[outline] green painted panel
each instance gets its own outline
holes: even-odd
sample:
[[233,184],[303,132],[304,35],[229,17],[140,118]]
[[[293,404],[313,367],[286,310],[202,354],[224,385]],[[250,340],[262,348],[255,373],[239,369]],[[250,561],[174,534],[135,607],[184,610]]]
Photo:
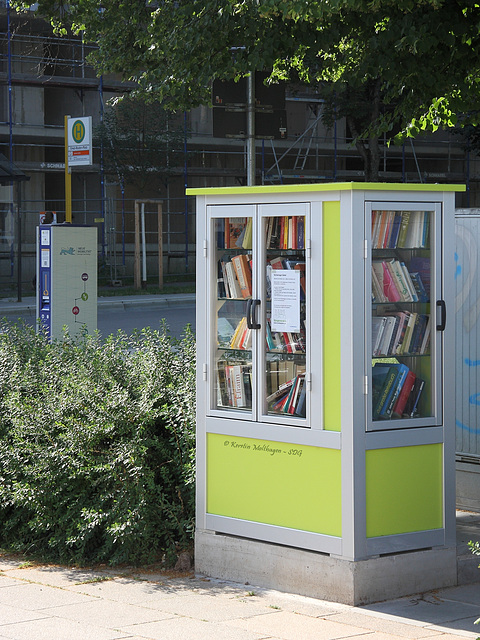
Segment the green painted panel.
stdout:
[[333,201],[323,203],[323,370],[324,430],[341,431],[341,335],[340,328],[341,306],[341,282],[340,278],[341,266],[340,241],[340,201]]
[[340,537],[341,533],[341,452],[338,450],[213,434],[207,434],[207,513]]
[[366,503],[367,537],[373,537],[443,528],[443,449],[441,444],[404,447],[366,451]]

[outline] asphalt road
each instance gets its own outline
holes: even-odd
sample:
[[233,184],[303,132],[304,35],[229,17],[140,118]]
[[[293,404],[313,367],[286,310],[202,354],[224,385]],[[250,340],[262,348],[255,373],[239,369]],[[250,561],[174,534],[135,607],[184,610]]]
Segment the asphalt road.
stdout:
[[165,308],[153,306],[123,309],[119,310],[99,307],[97,314],[97,326],[102,336],[106,336],[116,332],[120,329],[130,335],[135,329],[140,330],[145,327],[150,327],[153,329],[159,329],[163,318],[165,320],[172,335],[176,337],[180,337],[184,330],[186,325],[190,324],[192,329],[195,330],[195,304]]
[[[125,306],[118,304],[99,304],[97,314],[97,327],[102,336],[107,336],[116,332],[120,329],[129,334],[136,330],[140,330],[146,327],[159,329],[164,318],[172,336],[180,337],[188,323],[195,332],[195,305],[193,301],[169,306],[164,306],[157,304],[140,304],[130,303]],[[19,319],[24,320],[27,325],[36,326],[35,309],[20,308],[16,310],[16,305],[12,304],[7,311],[0,309],[0,317],[5,315],[10,323]]]

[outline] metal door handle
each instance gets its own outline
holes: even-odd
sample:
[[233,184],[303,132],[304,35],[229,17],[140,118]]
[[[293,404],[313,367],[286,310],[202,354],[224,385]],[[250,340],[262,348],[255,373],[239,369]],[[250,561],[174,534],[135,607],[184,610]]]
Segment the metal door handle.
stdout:
[[247,322],[247,327],[250,329],[260,329],[261,325],[257,322],[256,313],[257,308],[260,304],[261,301],[257,299],[249,299],[247,302],[247,308],[246,312]]
[[444,300],[438,300],[436,304],[438,308],[439,306],[441,310],[441,316],[440,323],[435,328],[439,331],[443,331],[445,330],[446,322],[446,304]]

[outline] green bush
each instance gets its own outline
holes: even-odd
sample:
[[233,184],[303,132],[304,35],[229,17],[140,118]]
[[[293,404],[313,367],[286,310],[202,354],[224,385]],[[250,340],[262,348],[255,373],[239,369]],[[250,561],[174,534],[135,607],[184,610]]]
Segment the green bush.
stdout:
[[182,340],[173,339],[164,325],[160,331],[146,329],[130,337],[120,332],[104,341],[97,336],[84,335],[74,339],[65,334],[64,339],[50,343],[27,326],[3,323],[0,336],[0,544],[56,561],[82,564],[105,562],[112,564],[153,562],[164,554],[172,560],[178,551],[190,548],[194,529],[195,346],[193,335],[188,327]]
[[[476,541],[475,542],[471,541],[468,544],[470,548],[470,549],[474,555],[480,556],[480,542]],[[480,624],[480,618],[478,618],[475,622],[475,624]],[[480,640],[480,637],[476,639]],[[477,568],[480,568],[480,564],[479,567]]]

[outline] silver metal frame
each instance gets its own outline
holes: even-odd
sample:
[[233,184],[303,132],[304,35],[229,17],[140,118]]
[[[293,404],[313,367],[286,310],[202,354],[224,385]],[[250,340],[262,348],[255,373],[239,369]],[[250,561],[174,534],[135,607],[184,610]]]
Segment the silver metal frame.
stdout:
[[[454,361],[454,192],[429,191],[427,186],[408,191],[377,188],[351,189],[343,187],[320,191],[313,189],[304,193],[266,190],[259,193],[248,191],[243,195],[217,193],[197,196],[197,352],[198,356],[197,399],[197,527],[293,547],[311,549],[350,560],[364,559],[372,556],[432,547],[453,546],[455,542],[455,450]],[[302,202],[311,204],[311,262],[309,269],[310,320],[322,317],[321,265],[322,261],[321,224],[323,202],[340,201],[341,247],[341,318],[341,432],[325,431],[317,416],[323,415],[321,371],[321,341],[315,341],[314,330],[310,328],[310,359],[312,379],[310,429],[304,429],[273,421],[253,421],[243,412],[211,411],[207,391],[212,373],[204,366],[211,362],[212,322],[210,302],[216,277],[210,226],[207,205],[220,205],[230,211],[238,205],[259,207]],[[442,420],[436,425],[415,421],[406,428],[368,431],[364,388],[368,343],[363,337],[370,325],[365,310],[368,304],[364,254],[365,224],[365,202],[388,203],[389,208],[439,207],[443,225],[438,236],[438,290],[434,293],[447,301],[447,327],[437,339],[441,357],[438,361],[437,381],[443,388],[437,399]],[[342,450],[342,538],[338,538],[206,513],[206,432]],[[444,528],[366,539],[366,450],[443,443],[444,511]]]

